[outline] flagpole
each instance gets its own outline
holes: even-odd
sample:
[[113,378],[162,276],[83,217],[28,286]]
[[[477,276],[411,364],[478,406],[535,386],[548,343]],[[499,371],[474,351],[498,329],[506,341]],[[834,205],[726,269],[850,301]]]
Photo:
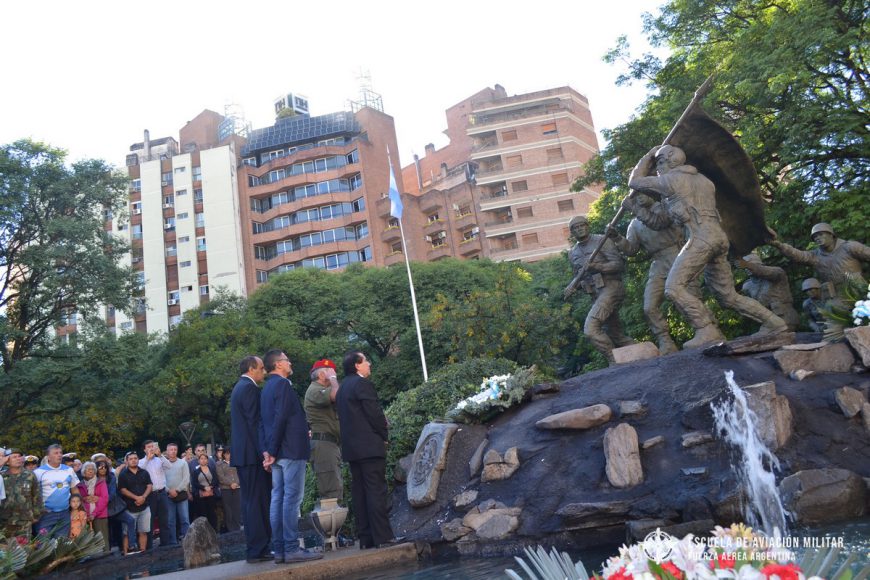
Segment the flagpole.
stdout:
[[389,147],[387,147],[388,162],[390,175],[389,197],[391,202],[391,208],[390,215],[398,221],[402,245],[402,249],[405,259],[411,297],[419,349],[420,353],[424,382],[428,382],[428,374],[417,305],[415,293],[410,266],[401,217],[403,208],[399,191],[396,183],[390,155]]
[[400,235],[402,240],[402,246],[405,259],[413,310],[416,329],[424,379],[424,382],[428,382],[428,374],[422,338],[421,329],[418,312],[413,282],[405,240],[401,218],[397,218],[399,222]]

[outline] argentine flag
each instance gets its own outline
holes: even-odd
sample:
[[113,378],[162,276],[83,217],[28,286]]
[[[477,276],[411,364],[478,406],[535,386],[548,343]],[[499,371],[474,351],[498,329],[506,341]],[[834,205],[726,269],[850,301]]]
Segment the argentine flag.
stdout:
[[403,208],[403,206],[397,186],[392,166],[390,162],[390,177],[389,188],[390,210],[390,215],[397,219],[401,219]]

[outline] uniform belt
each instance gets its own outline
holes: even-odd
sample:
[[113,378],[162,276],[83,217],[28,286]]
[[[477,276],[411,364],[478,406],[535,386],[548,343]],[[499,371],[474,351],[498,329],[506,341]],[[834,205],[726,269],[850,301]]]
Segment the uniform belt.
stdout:
[[337,438],[330,434],[326,433],[312,433],[311,440],[315,441],[319,440],[333,443],[338,444]]

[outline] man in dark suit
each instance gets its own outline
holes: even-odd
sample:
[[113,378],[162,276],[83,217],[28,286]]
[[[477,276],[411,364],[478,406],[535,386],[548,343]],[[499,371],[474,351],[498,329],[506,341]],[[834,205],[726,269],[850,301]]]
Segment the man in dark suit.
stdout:
[[343,363],[345,377],[338,391],[336,399],[342,437],[342,457],[349,462],[352,478],[351,490],[360,546],[360,550],[397,543],[402,538],[395,538],[389,521],[387,502],[387,488],[385,476],[388,425],[373,384],[368,378],[371,373],[371,364],[365,355],[358,351],[351,351],[345,355]]
[[274,560],[276,564],[297,562],[322,558],[324,554],[311,552],[300,548],[298,528],[299,509],[303,498],[307,460],[310,455],[309,428],[303,409],[288,377],[292,374],[292,364],[285,351],[273,349],[264,354],[265,369],[269,374],[261,394],[262,421],[267,451],[276,460],[272,466],[270,516],[273,539]]
[[247,562],[253,563],[271,560],[270,545],[269,501],[271,484],[271,477],[266,470],[274,461],[266,449],[261,419],[259,382],[263,380],[265,371],[263,361],[257,356],[247,356],[240,363],[241,377],[234,387],[231,396],[231,466],[236,467],[239,476],[243,507],[243,522],[245,530]]

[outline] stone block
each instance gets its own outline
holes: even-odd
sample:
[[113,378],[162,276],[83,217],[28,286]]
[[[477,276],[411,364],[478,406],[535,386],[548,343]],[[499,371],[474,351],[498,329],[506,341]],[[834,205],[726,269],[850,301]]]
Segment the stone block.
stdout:
[[771,381],[760,383],[744,387],[750,409],[755,413],[758,419],[759,436],[768,448],[775,451],[784,445],[792,435],[793,429],[793,418],[789,402],[785,396],[777,395],[775,383]]
[[217,564],[221,559],[219,544],[217,535],[205,517],[198,517],[190,526],[187,533],[182,541],[184,556],[184,569],[189,569]]
[[867,402],[864,394],[856,389],[849,387],[841,387],[834,392],[835,400],[839,407],[847,418],[851,418],[862,412],[863,407]]
[[655,344],[651,342],[642,342],[639,343],[613,349],[612,353],[616,364],[620,364],[637,361],[646,360],[660,356],[660,352]]
[[446,465],[447,454],[450,442],[454,434],[459,428],[457,424],[429,423],[424,428],[419,439],[414,453],[412,466],[408,473],[406,490],[409,503],[416,508],[429,505],[435,501],[442,472]]
[[502,516],[510,516],[517,517],[521,512],[521,508],[508,508],[490,509],[481,513],[474,513],[474,509],[462,518],[462,525],[477,531],[491,519]]
[[640,416],[646,414],[647,410],[641,401],[631,400],[620,401],[618,405],[620,417],[629,416]]
[[455,541],[467,535],[473,531],[472,528],[462,525],[462,518],[456,518],[443,524],[440,529],[442,536],[446,541],[451,542]]
[[689,448],[713,442],[714,438],[709,432],[703,431],[695,431],[689,433],[683,434],[681,438],[681,444],[683,448]]
[[636,430],[630,424],[622,423],[615,427],[609,428],[604,435],[604,448],[606,463],[606,473],[608,480],[615,488],[627,488],[643,483],[643,471],[640,460],[640,455]]
[[665,438],[661,435],[645,440],[641,445],[642,449],[649,449],[664,442]]
[[470,477],[473,478],[478,474],[482,464],[484,451],[488,444],[488,439],[484,439],[479,445],[472,456],[469,461],[469,469]]
[[503,540],[513,533],[519,526],[519,517],[505,514],[499,514],[489,519],[483,524],[475,530],[478,537],[483,540]]
[[489,449],[484,456],[483,463],[484,466],[494,464],[501,463],[502,459],[501,455],[495,449]]
[[841,343],[825,344],[819,348],[811,350],[804,350],[782,349],[774,353],[774,357],[782,370],[787,376],[798,370],[812,371],[817,373],[838,372],[849,372],[855,361],[854,356],[848,345]]
[[408,474],[413,463],[413,453],[406,456],[401,458],[394,468],[393,476],[396,481],[400,483],[407,483]]
[[520,462],[517,447],[512,447],[506,451],[504,458],[499,455],[497,451],[493,450],[488,451],[484,459],[484,466],[481,478],[481,482],[495,481],[507,479],[513,475],[520,467]]
[[570,429],[581,430],[593,428],[609,421],[612,415],[612,412],[609,406],[604,404],[597,404],[588,407],[570,410],[548,416],[536,422],[536,427],[540,429]]
[[867,491],[864,480],[857,474],[845,469],[827,468],[800,471],[783,479],[779,487],[785,507],[794,513],[799,524],[816,524],[851,519],[863,516],[865,512]]
[[453,499],[453,503],[456,508],[462,510],[468,509],[477,500],[478,494],[478,490],[470,489],[457,494]]
[[854,350],[858,353],[864,367],[870,367],[870,326],[853,327],[845,329],[845,337]]

